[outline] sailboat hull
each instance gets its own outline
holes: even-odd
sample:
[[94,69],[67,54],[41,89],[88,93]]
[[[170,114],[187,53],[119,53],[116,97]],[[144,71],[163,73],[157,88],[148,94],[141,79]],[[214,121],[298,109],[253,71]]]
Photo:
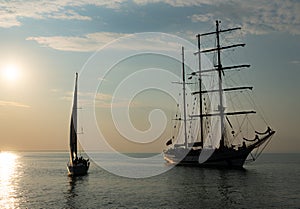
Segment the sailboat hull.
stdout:
[[81,164],[73,165],[68,164],[67,166],[69,175],[74,176],[79,176],[86,175],[88,171],[89,167],[89,163],[88,165]]

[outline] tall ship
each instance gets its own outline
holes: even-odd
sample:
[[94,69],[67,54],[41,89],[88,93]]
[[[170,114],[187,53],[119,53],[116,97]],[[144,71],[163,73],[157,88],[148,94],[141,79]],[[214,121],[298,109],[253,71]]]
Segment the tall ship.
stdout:
[[73,101],[72,111],[70,123],[70,136],[69,140],[70,154],[70,160],[68,164],[67,165],[69,175],[74,176],[79,176],[87,174],[89,167],[90,164],[89,159],[85,159],[81,156],[78,156],[77,149],[78,145],[77,126],[77,93],[78,83],[77,85],[78,79],[78,73],[76,73],[75,78],[75,83]]
[[[198,90],[190,93],[198,99],[198,109],[197,114],[190,114],[187,112],[188,106],[186,103],[186,89],[189,84],[186,80],[186,75],[184,60],[184,49],[182,46],[182,80],[181,82],[183,91],[182,98],[183,107],[179,116],[173,120],[180,121],[181,132],[180,139],[173,137],[166,143],[167,147],[164,151],[164,158],[168,164],[190,166],[242,168],[245,162],[249,160],[254,161],[261,153],[270,141],[275,132],[267,123],[265,127],[259,127],[259,130],[263,129],[264,131],[253,130],[253,138],[246,138],[243,132],[250,132],[247,130],[243,130],[242,127],[249,118],[248,115],[256,114],[255,110],[245,110],[241,109],[232,111],[228,107],[226,103],[226,94],[233,92],[243,93],[243,91],[252,91],[252,86],[235,86],[225,87],[224,82],[224,78],[228,72],[250,67],[250,65],[246,64],[224,66],[221,59],[223,50],[234,49],[238,47],[245,47],[244,43],[233,44],[224,46],[220,43],[221,34],[241,29],[240,27],[225,29],[220,29],[219,25],[220,21],[216,20],[216,31],[196,35],[199,49],[193,54],[198,55],[199,63],[199,69],[189,74],[191,76],[196,76],[198,80]],[[214,60],[212,69],[201,69],[201,57],[208,53],[213,54]],[[205,89],[203,85],[203,79],[209,74],[215,74],[216,78],[216,83],[212,89]],[[202,49],[201,45],[202,38],[214,36],[214,40],[215,46],[207,49]],[[197,131],[192,133],[188,130],[196,120],[198,125]],[[208,104],[213,101],[208,97],[212,94],[217,105]],[[232,119],[243,116],[243,119]],[[233,121],[238,121],[234,125]]]

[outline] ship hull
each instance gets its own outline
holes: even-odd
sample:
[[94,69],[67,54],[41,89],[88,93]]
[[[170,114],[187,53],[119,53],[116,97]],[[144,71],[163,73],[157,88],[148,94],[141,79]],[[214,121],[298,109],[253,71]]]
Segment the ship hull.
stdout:
[[89,163],[88,165],[81,164],[73,165],[68,164],[67,166],[68,170],[68,174],[71,176],[79,176],[86,175],[88,171],[89,167]]
[[[164,158],[166,162],[173,165],[184,166],[212,167],[242,168],[248,156],[252,149],[248,148],[238,150],[232,149],[227,149],[219,150],[221,149],[209,150],[201,150],[203,149],[195,150],[188,150],[183,149],[179,150],[173,149],[167,150],[164,154]],[[204,152],[203,156],[200,152]]]
[[164,152],[164,158],[167,163],[174,165],[190,166],[211,167],[217,167],[238,168],[242,168],[248,156],[252,151],[268,141],[272,136],[276,132],[270,129],[265,133],[266,135],[259,139],[254,143],[248,146],[245,145],[236,149],[227,147],[220,148],[214,149],[190,149],[179,147],[181,148],[171,148],[165,151]]

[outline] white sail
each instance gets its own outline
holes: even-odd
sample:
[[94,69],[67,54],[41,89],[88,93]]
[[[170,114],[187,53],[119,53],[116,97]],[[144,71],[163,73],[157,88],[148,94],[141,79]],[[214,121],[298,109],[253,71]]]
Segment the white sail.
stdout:
[[70,160],[71,166],[77,157],[77,85],[78,75],[76,72],[75,85],[74,94],[73,98],[73,102],[71,118],[70,125]]
[[89,159],[84,159],[82,156],[78,157],[77,154],[77,97],[78,79],[78,75],[76,72],[75,82],[75,86],[73,100],[72,111],[70,125],[70,161],[68,165],[67,166],[69,173],[69,175],[76,176],[88,174],[87,173],[90,164]]

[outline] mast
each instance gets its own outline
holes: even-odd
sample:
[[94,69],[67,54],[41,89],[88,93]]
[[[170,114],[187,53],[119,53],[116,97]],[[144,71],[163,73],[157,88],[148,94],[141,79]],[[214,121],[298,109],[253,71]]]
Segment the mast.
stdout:
[[187,134],[186,121],[187,123],[186,114],[186,87],[185,76],[185,72],[184,55],[184,48],[182,45],[182,69],[183,83],[182,81],[183,87],[183,100],[184,116],[184,145],[186,149],[187,147]]
[[77,89],[78,73],[76,73],[75,76],[75,83],[73,101],[72,112],[71,116],[70,129],[70,162],[72,166],[73,162],[77,157]]
[[[201,56],[200,52],[201,46],[200,38],[200,34],[197,35],[198,45],[198,54],[199,70],[198,80],[199,84],[199,92],[203,92],[202,91],[202,82],[201,65]],[[203,115],[202,117],[203,111],[202,94],[202,93],[199,94],[200,111],[200,144],[202,147],[204,142],[203,130]]]
[[[223,30],[219,30],[219,25],[220,21],[216,20],[216,31],[212,32],[200,34],[197,35],[198,39],[198,52],[194,53],[199,55],[199,71],[194,73],[199,73],[199,80],[201,80],[201,74],[209,72],[216,71],[218,75],[218,85],[217,89],[209,90],[204,90],[206,91],[201,90],[201,85],[199,88],[199,92],[194,92],[191,94],[200,94],[201,101],[200,102],[200,115],[193,115],[190,117],[200,117],[200,124],[204,121],[201,122],[201,118],[206,117],[216,116],[220,117],[220,128],[221,133],[220,146],[221,149],[225,147],[224,133],[225,129],[225,115],[249,114],[256,112],[254,111],[243,111],[227,113],[225,112],[225,108],[223,102],[223,91],[230,91],[246,89],[252,89],[252,87],[239,87],[229,88],[223,89],[223,80],[222,76],[224,75],[224,70],[228,70],[240,68],[247,68],[251,66],[247,64],[223,67],[221,60],[221,50],[228,49],[238,47],[243,47],[246,45],[242,43],[240,44],[236,44],[228,46],[220,46],[220,33],[232,31],[241,29],[240,27]],[[203,114],[202,109],[202,93],[217,92],[219,95],[219,100],[218,113]],[[217,51],[217,64],[214,69],[201,70],[200,65],[200,53],[205,53],[214,52]],[[216,47],[214,48],[204,50],[200,50],[200,37],[202,36],[213,35],[214,33],[216,36]],[[203,144],[203,138],[201,140]],[[201,132],[202,138],[203,134]]]
[[224,118],[224,111],[223,100],[223,96],[222,77],[222,73],[221,54],[220,46],[219,31],[219,22],[220,21],[216,20],[216,29],[217,47],[217,52],[218,62],[217,67],[218,75],[219,83],[218,81],[219,99],[219,105],[218,109],[220,113],[220,121],[221,135],[220,148],[222,148],[225,146],[224,139]]

